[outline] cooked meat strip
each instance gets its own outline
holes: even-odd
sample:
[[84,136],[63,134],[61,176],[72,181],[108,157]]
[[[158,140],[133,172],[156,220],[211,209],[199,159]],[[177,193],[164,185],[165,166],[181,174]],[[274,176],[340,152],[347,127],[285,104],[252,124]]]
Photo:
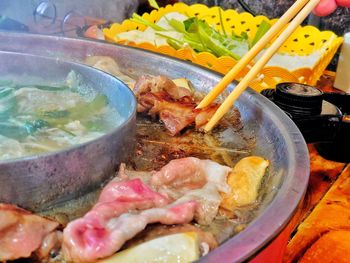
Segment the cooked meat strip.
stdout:
[[191,200],[196,200],[199,204],[196,210],[194,219],[201,225],[210,225],[218,213],[218,211],[222,198],[215,184],[209,181],[206,185],[201,188],[193,190],[188,191],[181,197],[175,202],[180,203],[185,202]]
[[[169,102],[173,102],[173,100],[168,93],[164,92],[159,92],[153,93],[149,92],[144,94],[138,98],[138,107],[137,111],[140,112],[147,112],[151,110],[157,102],[161,102],[165,101]],[[158,113],[159,112],[154,111],[154,113],[149,113],[150,115]]]
[[47,236],[54,232],[59,225],[57,222],[35,215],[25,210],[13,205],[5,204],[0,204],[0,260],[1,262],[23,258],[30,257],[32,253],[39,249]]
[[117,174],[117,177],[122,180],[129,180],[137,178],[141,179],[145,184],[150,185],[151,173],[152,172],[146,171],[142,171],[128,170],[126,167],[125,163],[122,163]]
[[177,159],[171,161],[157,172],[154,172],[152,176],[151,183],[155,188],[162,192],[162,190],[176,190],[175,196],[170,195],[170,197],[176,199],[182,196],[188,190],[201,188],[209,181],[215,183],[219,191],[224,192],[228,192],[230,189],[226,182],[226,178],[231,169],[231,168],[219,164],[210,160],[203,160],[193,157],[189,157],[185,158]]
[[[171,160],[166,166],[162,167],[160,171],[156,172],[152,175],[151,184],[158,189],[165,188],[169,189],[180,190],[184,192],[190,189],[195,189],[203,187],[207,183],[207,179],[205,171],[201,165],[201,160],[197,158],[191,157],[186,158]],[[173,196],[173,198],[177,198],[177,196]],[[179,194],[182,195],[182,193]]]
[[164,124],[166,128],[170,133],[173,136],[177,134],[186,127],[190,125],[195,121],[196,115],[194,110],[196,106],[191,103],[179,103],[177,102],[157,101],[154,106],[149,112],[152,115],[157,115],[158,113],[160,119]]
[[196,200],[199,204],[196,210],[195,219],[199,224],[206,225],[210,224],[217,214],[222,198],[219,192],[229,192],[230,189],[226,182],[226,177],[232,169],[209,160],[202,160],[192,157],[172,160],[159,171],[154,173],[151,179],[151,183],[159,192],[168,196],[173,199],[177,199],[177,202],[182,202],[192,200]]
[[218,109],[220,105],[214,103],[203,109],[198,109],[195,111],[199,113],[196,114],[195,121],[195,125],[197,129],[201,128],[203,126],[208,123],[208,122],[215,113],[217,109]]
[[219,106],[218,104],[212,104],[203,109],[196,109],[197,104],[196,104],[192,93],[187,89],[182,87],[178,87],[173,81],[163,76],[149,77],[151,76],[141,76],[135,85],[134,92],[138,101],[137,111],[147,113],[152,116],[159,116],[160,120],[165,124],[165,127],[169,130],[171,135],[173,136],[177,134],[186,127],[196,123],[196,128],[200,128],[208,122]]
[[185,202],[179,204],[173,204],[169,206],[161,208],[155,208],[144,210],[137,214],[130,213],[124,214],[117,218],[112,219],[108,223],[108,229],[113,230],[112,234],[115,237],[111,239],[117,245],[117,250],[121,248],[121,247],[125,242],[133,237],[145,228],[148,224],[157,223],[168,225],[188,223],[192,221],[194,216],[195,208],[196,210],[197,203],[193,201]]
[[104,222],[109,220],[122,214],[134,210],[140,210],[164,206],[169,203],[169,199],[166,197],[154,191],[140,180],[137,178],[127,181],[121,181],[113,180],[107,184],[101,193],[97,203],[95,205],[84,217],[93,219],[98,218]]
[[[231,170],[231,168],[219,164],[210,160],[202,160],[192,157],[190,157],[172,160],[158,171],[140,173],[133,171],[126,171],[124,165],[122,165],[118,175],[125,179],[140,177],[145,182],[151,185],[162,194],[177,202],[196,200],[198,204],[195,215],[195,221],[202,225],[209,225],[217,215],[219,206],[222,201],[222,195],[219,193],[228,193],[230,189],[226,182],[226,178]],[[151,180],[147,178],[151,176]]]
[[152,77],[147,75],[142,75],[136,82],[134,86],[133,91],[136,97],[138,98],[143,94],[150,92],[152,88]]
[[63,239],[62,232],[60,231],[54,231],[56,232],[52,232],[45,237],[39,249],[35,251],[35,254],[38,259],[47,259],[50,255],[50,253],[54,252],[58,253],[60,251],[62,242],[62,237]]
[[191,91],[185,88],[176,86],[176,85],[173,81],[168,78],[164,76],[156,76],[154,77],[150,76],[144,75],[139,78],[135,84],[135,86],[133,91],[137,98],[138,98],[142,95],[149,92],[154,93],[158,92],[163,91],[167,92],[174,100],[179,99],[186,96],[192,96]]
[[[158,193],[154,191],[148,186],[142,182],[139,178],[135,178],[135,179],[127,181],[123,181],[113,180],[106,185],[102,191],[100,195],[97,203],[94,208],[100,207],[99,206],[104,203],[109,204],[115,202],[134,203],[138,202],[138,209],[146,209],[148,206],[155,207],[160,207],[165,205],[170,201],[167,198]],[[151,201],[151,206],[145,203],[150,203]],[[143,208],[144,205],[146,208]]]
[[163,224],[180,224],[192,221],[197,205],[195,201],[184,202],[180,204],[176,204],[161,208],[157,208],[166,205],[169,201],[166,197],[152,190],[139,179],[133,179],[128,181],[121,181],[113,180],[104,188],[96,205],[84,217],[71,222],[67,226],[64,231],[63,238],[63,250],[65,258],[69,261],[78,262],[93,262],[100,258],[109,256],[118,251],[125,242],[144,229],[148,224],[159,222]]
[[199,242],[208,244],[210,251],[218,246],[218,243],[213,234],[209,232],[204,231],[194,225],[189,224],[175,225],[169,225],[153,224],[155,225],[150,225],[144,230],[137,235],[132,239],[127,242],[122,248],[128,248],[159,237],[178,233],[191,232],[196,232],[199,237]]
[[181,131],[181,130],[194,122],[197,114],[194,109],[197,106],[186,97],[182,98],[181,101],[175,101],[171,98],[169,94],[165,92],[161,92],[151,93],[150,92],[141,96],[138,101],[138,112],[148,112],[149,115],[154,116],[159,115],[160,120],[164,123],[166,128],[170,131],[171,135],[174,135]]

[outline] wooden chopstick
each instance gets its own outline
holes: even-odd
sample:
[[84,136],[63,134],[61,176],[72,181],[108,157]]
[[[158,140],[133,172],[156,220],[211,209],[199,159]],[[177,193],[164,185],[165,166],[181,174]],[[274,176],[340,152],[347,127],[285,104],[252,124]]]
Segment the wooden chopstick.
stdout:
[[[250,70],[247,74],[239,83],[221,105],[206,125],[204,129],[207,132],[211,130],[217,123],[229,110],[236,100],[265,65],[281,46],[295,30],[312,11],[321,0],[310,0],[298,14],[299,6],[294,8],[293,13],[297,14],[292,21],[284,30],[265,52],[259,60],[255,64]],[[221,85],[220,84],[216,85],[223,89],[222,87],[225,83]],[[269,31],[267,34],[271,33]]]
[[298,12],[304,7],[309,0],[298,0],[287,10],[281,18],[277,20],[277,21],[259,41],[239,60],[234,66],[222,79],[203,99],[196,108],[203,108],[209,106],[220,94],[235,78],[240,71],[262,50],[271,40],[275,35],[277,35],[296,14]]

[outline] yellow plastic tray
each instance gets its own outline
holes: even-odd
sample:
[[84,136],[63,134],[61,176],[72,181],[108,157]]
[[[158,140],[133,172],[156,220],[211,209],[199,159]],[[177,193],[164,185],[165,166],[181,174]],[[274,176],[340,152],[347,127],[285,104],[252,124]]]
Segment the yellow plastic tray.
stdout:
[[[275,87],[276,84],[283,82],[297,82],[315,85],[318,80],[341,44],[343,39],[330,31],[320,31],[316,28],[311,26],[304,26],[297,29],[284,44],[280,49],[279,52],[297,56],[306,56],[318,50],[321,54],[320,58],[311,68],[303,67],[293,71],[281,67],[271,66],[266,66],[258,77],[250,83],[250,86],[257,91],[267,88]],[[210,53],[206,52],[197,53],[190,48],[182,48],[177,50],[168,45],[156,46],[150,43],[136,43],[124,40],[120,40],[115,37],[119,33],[137,29],[142,31],[146,29],[146,26],[128,20],[124,20],[122,24],[115,23],[109,28],[104,28],[103,32],[107,41],[128,45],[172,56],[204,66],[223,74],[227,73],[237,61],[231,57],[225,56],[217,57]],[[215,25],[221,32],[221,26],[219,14],[219,7],[210,7],[200,4],[196,4],[189,6],[183,3],[177,3],[142,15],[142,17],[152,22],[156,22],[164,15],[171,12],[178,12],[190,16],[196,16],[207,21],[211,25]],[[254,36],[262,20],[266,20],[273,24],[277,19],[270,20],[266,17],[260,15],[255,17],[248,13],[238,13],[234,10],[230,9],[221,12],[224,29],[228,33],[233,32],[239,35],[243,32],[247,32],[249,39]],[[246,67],[237,78],[239,80],[245,75],[248,70]]]

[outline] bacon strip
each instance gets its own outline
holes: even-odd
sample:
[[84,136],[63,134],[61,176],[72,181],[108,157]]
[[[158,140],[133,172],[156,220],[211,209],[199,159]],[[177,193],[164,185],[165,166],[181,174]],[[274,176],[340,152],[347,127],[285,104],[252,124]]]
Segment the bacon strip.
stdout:
[[7,204],[0,204],[0,262],[22,258],[30,257],[33,252],[40,248],[45,237],[51,234],[58,227],[58,223],[42,217],[33,214],[16,206]]
[[191,96],[191,91],[185,88],[176,86],[176,85],[173,81],[168,78],[164,76],[159,76],[151,77],[153,76],[142,75],[135,84],[134,90],[133,91],[137,98],[138,98],[142,95],[150,92],[152,93],[156,93],[162,91],[163,91],[169,94],[172,98],[177,100],[178,99],[183,98],[181,97]]
[[141,76],[135,85],[134,92],[138,100],[138,112],[143,112],[153,116],[158,116],[172,136],[177,134],[186,127],[195,123],[197,129],[206,124],[215,112],[219,106],[218,104],[212,104],[203,109],[196,109],[196,104],[192,94],[187,88],[177,87],[175,83],[169,79],[163,76],[149,77],[151,76]]
[[158,113],[160,119],[164,124],[166,128],[170,133],[173,136],[178,133],[186,127],[192,124],[195,120],[196,114],[194,110],[195,106],[192,104],[184,104],[173,102],[168,102],[164,101],[162,102],[156,102],[154,106],[150,111],[151,115],[152,114]]
[[[196,203],[192,201],[163,208],[159,208],[169,203],[168,198],[154,191],[137,178],[129,181],[111,181],[104,189],[101,194],[97,204],[82,218],[76,220],[68,224],[63,233],[63,244],[62,248],[65,256],[68,261],[79,262],[93,262],[100,258],[103,258],[111,255],[120,249],[124,243],[146,227],[147,224],[157,222],[165,224],[172,224],[185,223],[189,222],[193,219]],[[138,212],[140,210],[144,211]]]
[[218,109],[220,105],[218,104],[212,104],[207,107],[202,109],[197,109],[196,111],[197,113],[195,119],[195,125],[197,129],[198,129],[205,125],[211,118],[215,113],[217,109]]

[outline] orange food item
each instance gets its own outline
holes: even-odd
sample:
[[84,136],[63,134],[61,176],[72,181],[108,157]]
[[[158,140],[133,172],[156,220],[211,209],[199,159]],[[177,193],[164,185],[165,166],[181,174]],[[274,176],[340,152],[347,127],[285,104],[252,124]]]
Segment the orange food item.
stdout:
[[342,230],[340,231],[331,231],[323,235],[315,242],[312,245],[306,252],[300,260],[299,263],[325,262],[330,262],[345,263],[349,262],[348,252],[350,251],[350,231]]
[[344,253],[350,251],[350,232],[349,228],[350,208],[350,202],[349,198],[350,192],[350,166],[347,167],[307,218],[299,226],[296,233],[288,245],[284,260],[286,262],[350,262],[350,257],[349,253]]
[[231,173],[228,175],[227,182],[231,189],[229,193],[223,193],[222,195],[223,199],[220,206],[225,209],[229,211],[233,211],[237,207],[248,205],[253,203],[256,201],[261,183],[263,177],[270,162],[261,157],[257,156],[250,156],[242,159],[235,165]]

